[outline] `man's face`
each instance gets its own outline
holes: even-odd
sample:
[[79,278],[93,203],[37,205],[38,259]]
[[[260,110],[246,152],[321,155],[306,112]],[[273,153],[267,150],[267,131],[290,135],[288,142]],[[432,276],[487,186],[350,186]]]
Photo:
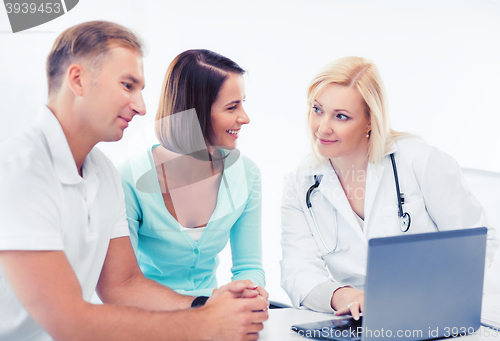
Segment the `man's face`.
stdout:
[[145,106],[141,92],[144,87],[144,79],[142,59],[141,55],[132,49],[112,45],[99,70],[87,72],[87,77],[81,81],[85,83],[83,96],[84,108],[81,118],[82,125],[85,134],[90,134],[92,139],[96,141],[116,141],[122,138],[124,129],[128,127],[128,124],[136,114],[145,115]]

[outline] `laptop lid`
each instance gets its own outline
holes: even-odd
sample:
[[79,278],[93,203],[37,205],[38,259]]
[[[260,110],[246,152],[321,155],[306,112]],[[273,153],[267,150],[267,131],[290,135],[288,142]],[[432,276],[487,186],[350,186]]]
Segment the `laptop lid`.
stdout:
[[432,233],[405,235],[385,238],[377,238],[369,240],[365,300],[365,308],[363,322],[363,341],[377,340],[395,337],[399,340],[418,340],[449,336],[455,334],[465,335],[478,329],[480,325],[482,294],[484,271],[487,229],[483,227]]
[[[366,341],[394,338],[398,340],[420,340],[472,333],[480,327],[480,320],[486,245],[486,227],[419,234],[411,234],[393,237],[370,239],[369,244],[365,298],[365,309],[363,315],[362,327],[351,319],[340,321],[331,320],[292,326],[297,335],[325,340],[339,340],[360,339]],[[353,337],[353,331],[362,333]]]

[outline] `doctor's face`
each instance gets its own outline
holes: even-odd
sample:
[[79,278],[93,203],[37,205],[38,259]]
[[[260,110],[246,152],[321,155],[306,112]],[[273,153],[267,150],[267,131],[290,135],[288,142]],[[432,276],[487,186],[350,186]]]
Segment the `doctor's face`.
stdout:
[[368,153],[368,145],[367,130],[370,130],[370,123],[365,112],[366,107],[363,98],[357,89],[333,83],[324,86],[312,104],[309,123],[314,143],[319,153],[324,157],[333,159],[341,157],[366,157]]

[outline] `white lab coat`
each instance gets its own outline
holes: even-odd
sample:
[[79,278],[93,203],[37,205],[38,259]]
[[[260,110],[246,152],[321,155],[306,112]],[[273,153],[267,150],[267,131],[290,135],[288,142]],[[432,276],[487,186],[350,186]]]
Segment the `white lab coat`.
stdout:
[[[282,222],[282,242],[283,258],[281,262],[281,283],[295,307],[299,306],[306,296],[318,285],[326,281],[334,281],[338,286],[349,284],[363,291],[365,281],[368,240],[372,238],[402,235],[398,215],[397,197],[393,170],[389,154],[394,151],[401,192],[405,195],[404,211],[411,215],[409,234],[487,226],[488,230],[487,258],[491,260],[498,245],[494,230],[487,221],[485,213],[479,202],[471,193],[462,175],[458,163],[452,158],[439,150],[413,138],[404,138],[397,141],[390,152],[377,164],[368,164],[366,182],[364,212],[365,216],[363,230],[357,221],[334,170],[329,163],[311,168],[301,167],[285,179],[281,210]],[[338,220],[339,247],[348,248],[344,252],[322,256],[327,251],[319,237],[306,204],[306,192],[314,182],[314,175],[323,175],[322,180],[311,200],[316,221],[323,237],[330,249],[336,244],[335,221]],[[363,176],[363,174],[348,174],[348,176]]]

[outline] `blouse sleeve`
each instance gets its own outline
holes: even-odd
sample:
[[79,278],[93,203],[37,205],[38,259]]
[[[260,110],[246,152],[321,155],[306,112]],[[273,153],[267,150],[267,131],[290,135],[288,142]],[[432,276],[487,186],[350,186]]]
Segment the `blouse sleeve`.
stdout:
[[265,286],[265,277],[262,262],[261,222],[261,206],[262,200],[260,171],[257,165],[252,162],[250,167],[246,167],[246,171],[252,176],[246,176],[251,182],[248,186],[249,190],[248,194],[248,198],[243,212],[231,228],[230,233],[230,240],[232,256],[232,266],[231,271],[233,275],[232,281],[248,279],[260,286]]
[[139,202],[136,191],[137,191],[133,178],[130,167],[128,162],[119,167],[120,174],[121,174],[123,190],[125,195],[125,199],[127,218],[129,228],[130,236],[130,240],[135,253],[137,254],[138,240],[139,227],[142,220],[142,211],[140,207]]

